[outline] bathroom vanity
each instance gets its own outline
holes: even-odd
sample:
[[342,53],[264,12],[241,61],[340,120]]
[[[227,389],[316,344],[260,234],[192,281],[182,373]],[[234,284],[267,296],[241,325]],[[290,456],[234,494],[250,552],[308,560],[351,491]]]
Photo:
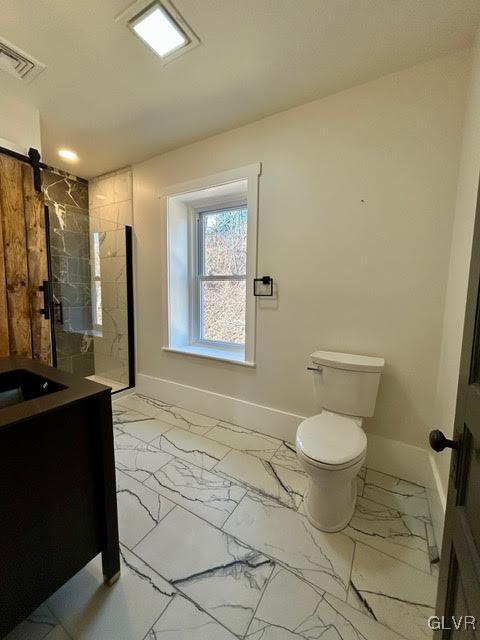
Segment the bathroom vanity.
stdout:
[[11,357],[0,359],[0,638],[27,616],[70,578],[98,554],[102,554],[103,571],[107,584],[118,579],[120,569],[114,462],[113,431],[110,389],[106,387],[30,360]]

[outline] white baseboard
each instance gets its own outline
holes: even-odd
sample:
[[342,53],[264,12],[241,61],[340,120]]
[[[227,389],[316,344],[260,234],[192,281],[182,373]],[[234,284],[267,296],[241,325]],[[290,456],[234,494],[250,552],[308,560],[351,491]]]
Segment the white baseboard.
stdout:
[[429,498],[429,502],[435,538],[439,550],[441,550],[447,497],[438,469],[435,454],[429,452],[429,466],[432,478],[431,485],[427,487]]
[[407,480],[414,483],[426,486],[431,484],[431,475],[428,460],[428,451],[422,448],[375,434],[371,434],[367,433],[368,446],[367,455],[367,466],[378,471]]
[[[175,382],[143,374],[136,374],[136,388],[137,392],[187,409],[245,427],[270,436],[294,443],[298,425],[306,417],[243,400]],[[436,535],[442,530],[445,505],[445,498],[434,460],[428,450],[399,441],[367,433],[368,444],[367,465],[371,468],[427,487],[428,491]]]
[[305,418],[304,417],[247,401],[179,383],[142,374],[136,374],[136,392],[203,414],[207,415],[294,443],[298,424]]

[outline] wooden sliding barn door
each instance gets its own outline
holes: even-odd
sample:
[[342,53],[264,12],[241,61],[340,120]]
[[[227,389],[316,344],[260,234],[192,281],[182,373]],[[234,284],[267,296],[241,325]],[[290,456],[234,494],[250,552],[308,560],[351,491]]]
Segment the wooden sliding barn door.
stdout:
[[43,285],[48,279],[47,243],[43,194],[34,190],[33,170],[30,165],[0,153],[0,356],[17,355],[40,360],[50,365],[51,354],[50,322],[45,318]]

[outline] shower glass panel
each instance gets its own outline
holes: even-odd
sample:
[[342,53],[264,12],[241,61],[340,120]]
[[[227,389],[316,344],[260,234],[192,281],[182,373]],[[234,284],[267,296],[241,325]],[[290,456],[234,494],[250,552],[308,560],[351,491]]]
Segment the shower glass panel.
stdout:
[[120,226],[114,222],[73,210],[66,211],[56,206],[49,205],[49,223],[51,279],[52,285],[52,323],[53,341],[57,367],[110,386],[113,392],[133,386],[131,378],[131,361],[129,333],[131,329],[131,302],[129,298],[131,270],[130,227]]

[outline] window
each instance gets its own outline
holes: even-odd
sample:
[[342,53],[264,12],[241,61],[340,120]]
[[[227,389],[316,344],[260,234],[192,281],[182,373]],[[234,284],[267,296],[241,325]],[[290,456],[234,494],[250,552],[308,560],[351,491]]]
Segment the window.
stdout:
[[256,273],[256,248],[257,196],[259,165],[252,165],[243,169],[172,188],[172,193],[166,196],[167,244],[167,312],[165,320],[167,341],[164,349],[250,365],[254,365],[255,301],[253,294],[253,279]]
[[100,232],[94,232],[92,238],[93,260],[93,322],[95,330],[101,330],[103,320],[102,313],[102,294],[101,271],[100,246]]
[[212,211],[201,211],[196,216],[196,229],[197,269],[194,296],[195,311],[194,322],[198,330],[198,342],[244,346],[245,342],[246,288],[247,239],[247,206],[243,206],[224,208]]

